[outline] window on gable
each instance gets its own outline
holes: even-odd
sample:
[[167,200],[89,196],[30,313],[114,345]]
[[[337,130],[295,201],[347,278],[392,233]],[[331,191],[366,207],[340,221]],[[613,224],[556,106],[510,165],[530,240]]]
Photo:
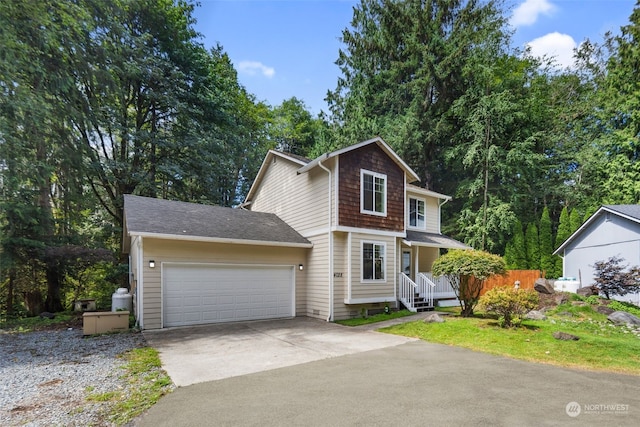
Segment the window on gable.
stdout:
[[385,257],[386,247],[384,243],[367,242],[363,242],[362,247],[362,281],[385,281]]
[[386,175],[363,170],[361,172],[361,212],[375,215],[386,216],[386,194],[387,180]]
[[411,198],[409,200],[409,226],[416,228],[425,229],[426,224],[425,219],[425,200],[421,199]]

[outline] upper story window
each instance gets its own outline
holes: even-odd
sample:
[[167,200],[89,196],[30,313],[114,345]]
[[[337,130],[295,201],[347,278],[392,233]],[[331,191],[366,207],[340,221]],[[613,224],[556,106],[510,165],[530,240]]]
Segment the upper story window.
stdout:
[[386,216],[387,175],[382,174],[365,170],[361,170],[361,212],[374,215]]
[[426,228],[425,213],[425,206],[426,204],[424,199],[409,198],[409,227],[424,229]]

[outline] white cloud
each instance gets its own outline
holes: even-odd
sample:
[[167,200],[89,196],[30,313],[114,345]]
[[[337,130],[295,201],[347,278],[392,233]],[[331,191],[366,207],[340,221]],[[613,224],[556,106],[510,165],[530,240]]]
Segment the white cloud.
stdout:
[[238,71],[245,74],[252,76],[257,74],[261,74],[268,78],[272,78],[275,74],[275,68],[267,66],[257,61],[241,61],[238,65]]
[[510,21],[512,26],[516,27],[533,25],[538,19],[540,15],[551,15],[556,10],[556,6],[547,0],[526,0],[518,6],[514,11]]
[[573,53],[577,45],[573,38],[567,34],[563,34],[556,32],[554,32],[530,41],[527,45],[530,49],[531,55],[535,57],[541,57],[546,56],[555,58],[557,65],[563,68],[572,67],[574,63]]

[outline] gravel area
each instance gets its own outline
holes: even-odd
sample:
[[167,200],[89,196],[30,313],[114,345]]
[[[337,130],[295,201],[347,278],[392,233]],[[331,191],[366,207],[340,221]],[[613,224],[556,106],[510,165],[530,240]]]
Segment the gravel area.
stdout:
[[26,333],[7,333],[0,330],[0,426],[107,426],[112,425],[103,414],[110,403],[89,401],[85,398],[90,394],[114,391],[126,391],[128,384],[121,367],[127,362],[118,356],[128,350],[146,345],[142,333],[126,333],[87,337],[83,337],[81,329],[70,328]]

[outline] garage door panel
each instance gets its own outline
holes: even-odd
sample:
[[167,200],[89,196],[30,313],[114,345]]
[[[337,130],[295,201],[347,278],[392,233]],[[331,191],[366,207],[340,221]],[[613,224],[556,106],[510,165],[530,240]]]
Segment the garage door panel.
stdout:
[[264,319],[294,316],[293,269],[289,267],[269,267],[206,265],[170,265],[163,268],[163,296],[164,326],[177,326],[207,323]]

